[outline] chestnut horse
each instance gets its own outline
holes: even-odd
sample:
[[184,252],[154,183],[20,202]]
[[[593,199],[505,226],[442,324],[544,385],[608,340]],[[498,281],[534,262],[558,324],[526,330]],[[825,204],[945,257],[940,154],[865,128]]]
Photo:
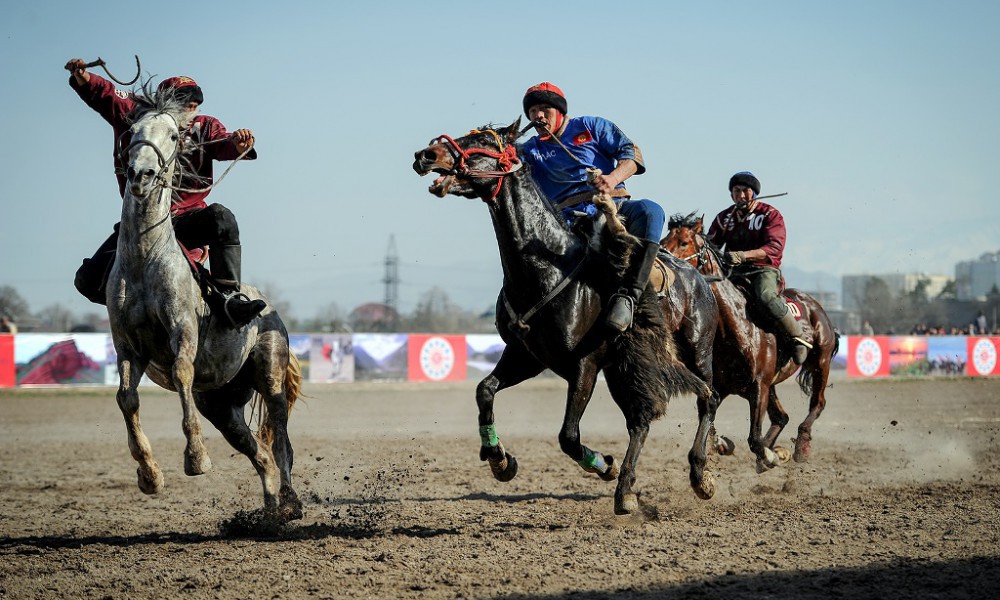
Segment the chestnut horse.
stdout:
[[[505,279],[497,305],[497,330],[507,344],[494,370],[476,388],[481,441],[480,460],[488,461],[495,478],[507,482],[515,476],[518,463],[500,442],[495,430],[493,405],[496,392],[534,377],[548,368],[567,381],[566,411],[559,435],[560,448],[581,467],[607,481],[618,480],[613,504],[616,515],[638,511],[638,496],[634,489],[636,464],[651,422],[664,414],[670,397],[682,392],[697,395],[699,426],[689,456],[691,486],[699,497],[709,498],[715,493],[712,478],[705,470],[707,441],[718,401],[712,386],[712,341],[717,328],[718,310],[708,284],[692,267],[671,257],[666,257],[674,276],[662,299],[648,286],[637,306],[634,325],[622,335],[612,335],[603,325],[602,313],[640,241],[622,229],[602,226],[614,217],[614,203],[605,204],[589,237],[573,232],[544,196],[518,158],[515,143],[520,134],[520,119],[504,130],[486,126],[456,139],[442,135],[415,153],[414,169],[419,175],[440,174],[428,191],[439,196],[452,195],[483,200],[492,218]],[[630,442],[620,467],[612,456],[596,452],[581,444],[579,424],[602,370],[612,396],[625,417]]]
[[[774,446],[789,417],[779,402],[774,386],[792,376],[798,367],[791,359],[791,355],[773,334],[754,323],[744,294],[724,275],[719,254],[703,234],[703,218],[692,213],[686,216],[673,215],[668,222],[668,233],[660,245],[675,256],[691,263],[710,280],[720,311],[719,330],[716,336],[713,373],[715,386],[722,399],[731,394],[738,394],[749,401],[751,426],[748,442],[751,450],[757,457],[758,472],[773,467],[781,460],[787,460],[787,451]],[[794,289],[784,289],[783,294],[793,310],[802,310],[801,320],[813,330],[813,345],[797,378],[800,389],[811,397],[809,414],[798,428],[793,457],[798,462],[807,461],[811,451],[812,425],[822,412],[826,402],[824,392],[827,385],[831,363],[839,348],[839,336],[819,302],[809,295]],[[771,424],[766,436],[761,436],[763,417],[766,409]]]

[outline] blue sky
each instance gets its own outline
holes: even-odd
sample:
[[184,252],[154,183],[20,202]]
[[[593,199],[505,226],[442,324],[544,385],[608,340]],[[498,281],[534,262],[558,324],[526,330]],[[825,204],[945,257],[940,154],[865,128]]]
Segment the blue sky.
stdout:
[[104,58],[118,75],[131,77],[137,53],[147,76],[191,75],[206,91],[203,112],[217,117],[230,129],[254,129],[260,160],[237,165],[209,199],[229,206],[239,219],[244,247],[244,279],[277,293],[301,319],[334,302],[343,310],[383,298],[383,263],[391,235],[400,256],[400,309],[411,311],[423,293],[437,284],[463,307],[482,311],[494,302],[502,275],[487,209],[479,201],[432,197],[410,167],[413,153],[439,133],[459,134],[487,122],[508,123],[520,116],[522,92],[537,81],[551,80],[567,93],[570,115],[595,114],[614,120],[642,148],[649,172],[628,182],[633,195],[655,199],[670,213],[699,210],[711,216],[729,204],[725,183],[733,172],[750,169],[761,179],[764,193],[789,192],[779,203],[789,229],[785,261],[791,284],[809,289],[825,274],[915,271],[954,276],[954,263],[1000,249],[1000,203],[991,197],[1000,158],[999,2],[690,2],[419,2],[212,2],[171,5],[112,1],[95,4],[17,0],[7,3],[0,31],[0,127],[5,141],[0,147],[0,285],[14,286],[36,311],[57,303],[77,312],[97,310],[72,289],[73,273],[119,220],[120,202],[111,168],[112,132],[69,88],[63,65],[69,58]]

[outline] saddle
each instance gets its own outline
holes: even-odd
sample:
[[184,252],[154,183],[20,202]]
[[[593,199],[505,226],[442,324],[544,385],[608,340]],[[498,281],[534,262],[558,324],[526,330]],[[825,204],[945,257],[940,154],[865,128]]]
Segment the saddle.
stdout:
[[209,269],[205,265],[209,258],[209,248],[207,245],[190,249],[186,247],[179,241],[177,242],[185,255],[193,275],[198,283],[199,288],[202,296],[205,301],[209,303],[211,295],[220,293]]
[[664,252],[659,252],[653,264],[653,267],[650,272],[649,285],[659,297],[665,296],[668,288],[672,286],[676,278],[675,272],[667,266],[668,254]]
[[[728,278],[745,298],[746,302],[748,319],[758,327],[767,332],[777,336],[785,335],[771,318],[757,306],[757,302],[750,289],[750,281],[745,277],[734,273]],[[808,341],[813,340],[813,331],[810,322],[805,318],[805,311],[800,303],[788,296],[788,289],[786,289],[784,277],[779,277],[778,290],[784,300],[786,305],[796,321],[802,325],[804,338]]]

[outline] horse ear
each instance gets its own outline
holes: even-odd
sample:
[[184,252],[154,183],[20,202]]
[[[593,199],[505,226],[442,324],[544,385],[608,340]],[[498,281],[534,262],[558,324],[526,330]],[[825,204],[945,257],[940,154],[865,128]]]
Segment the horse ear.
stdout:
[[697,220],[694,229],[695,232],[700,234],[703,230],[703,219],[704,215],[701,215]]
[[519,136],[521,120],[520,115],[508,128],[505,133],[505,138],[506,136],[508,144],[515,144]]

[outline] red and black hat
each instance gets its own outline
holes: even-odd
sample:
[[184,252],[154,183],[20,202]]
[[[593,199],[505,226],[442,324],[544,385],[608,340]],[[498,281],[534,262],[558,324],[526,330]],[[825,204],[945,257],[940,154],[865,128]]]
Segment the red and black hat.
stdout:
[[163,80],[158,86],[157,91],[161,92],[167,89],[173,89],[175,96],[184,103],[190,102],[194,102],[200,105],[204,102],[204,98],[202,90],[192,78],[185,76],[175,76]]
[[562,91],[558,87],[551,83],[547,82],[543,82],[529,88],[526,92],[523,99],[523,108],[525,115],[531,117],[528,114],[530,107],[539,104],[548,104],[564,115],[567,115],[567,101]]

